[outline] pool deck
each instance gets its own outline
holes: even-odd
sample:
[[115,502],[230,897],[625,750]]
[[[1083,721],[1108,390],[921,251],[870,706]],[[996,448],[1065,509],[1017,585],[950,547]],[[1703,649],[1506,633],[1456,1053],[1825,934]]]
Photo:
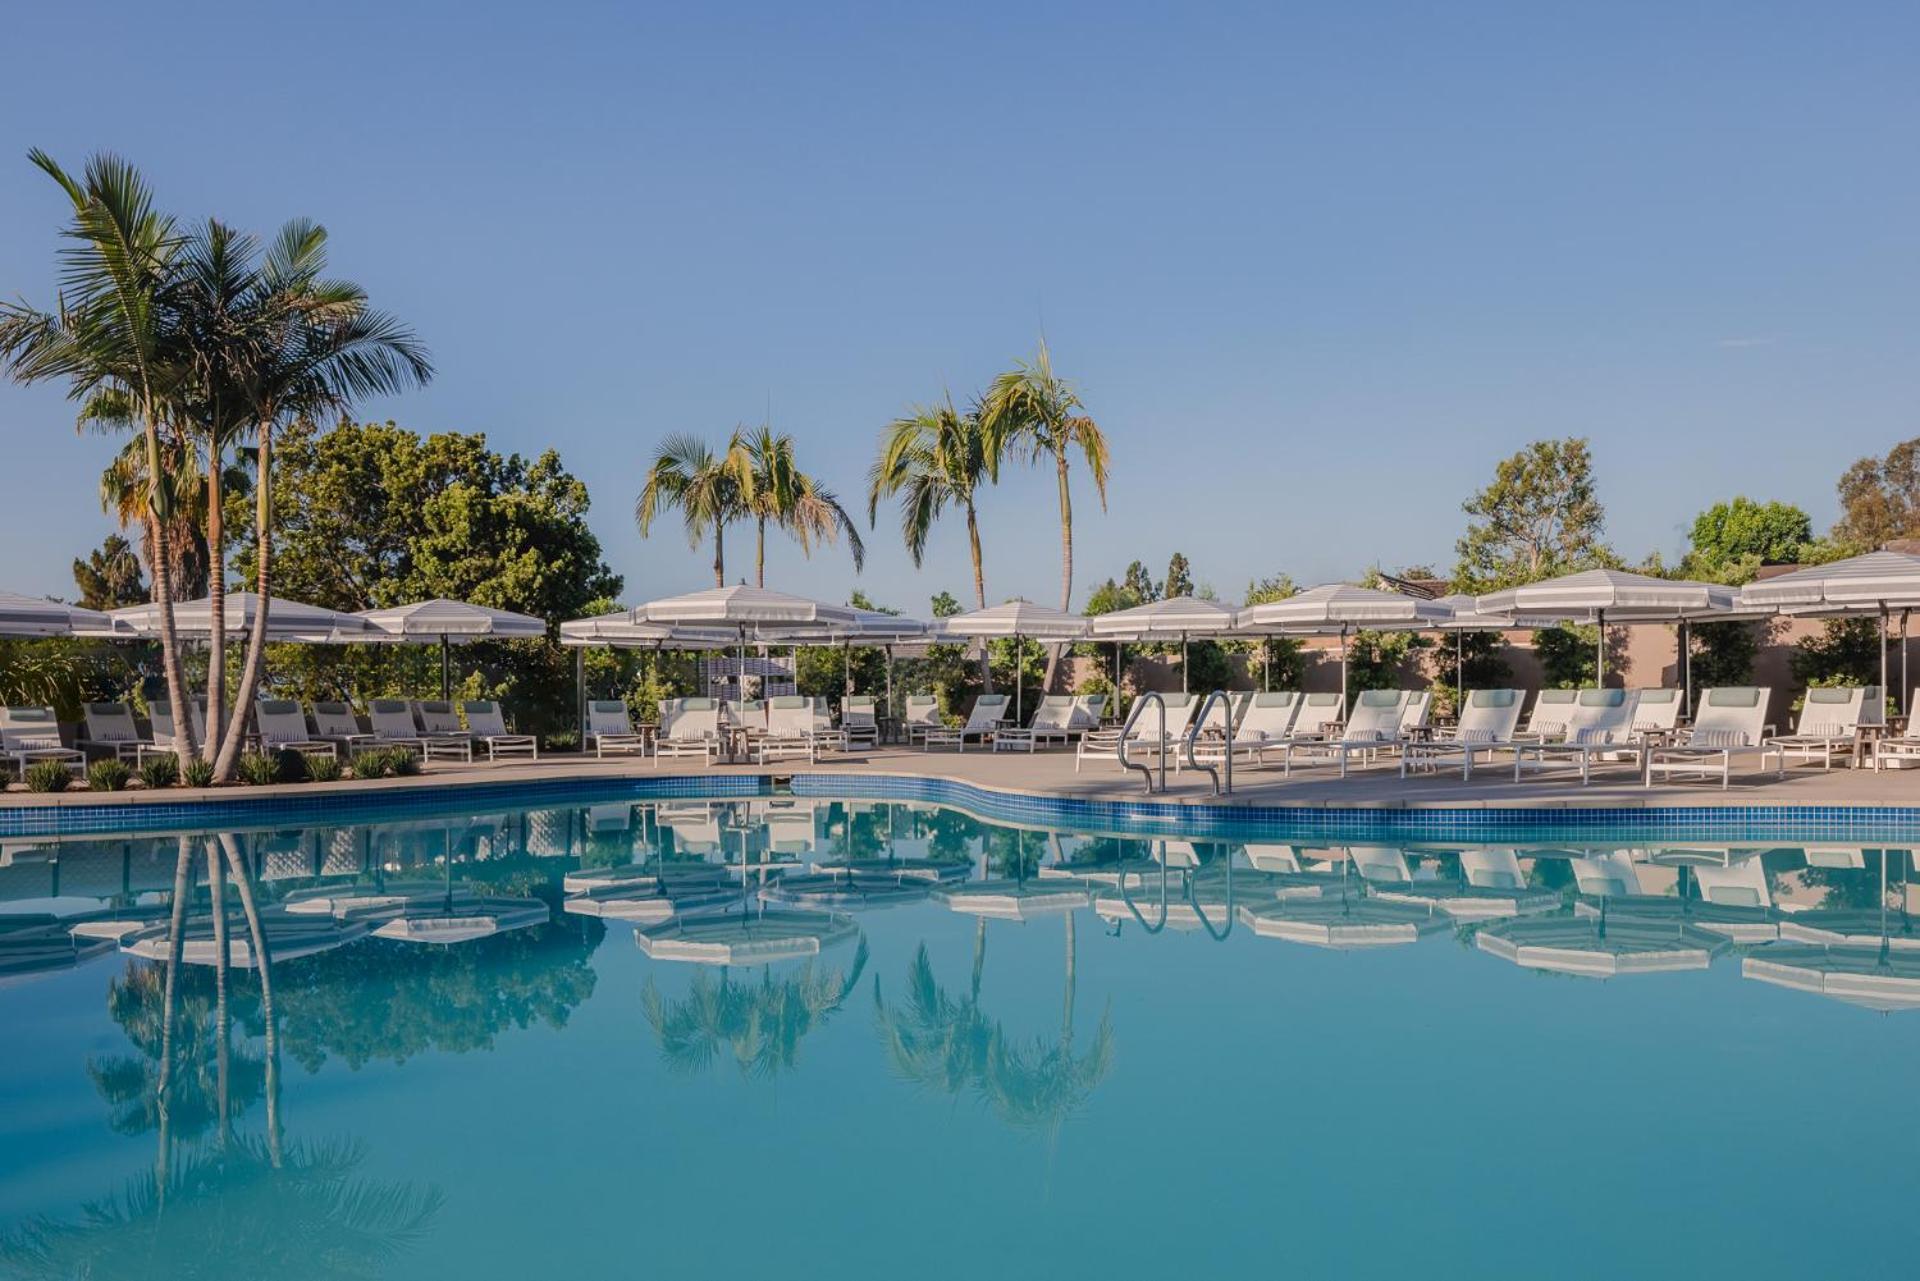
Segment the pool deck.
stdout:
[[[1908,771],[1796,768],[1778,780],[1772,772],[1737,774],[1726,791],[1715,782],[1642,786],[1632,767],[1616,766],[1596,773],[1591,785],[1581,788],[1576,777],[1534,775],[1515,783],[1511,767],[1477,769],[1472,782],[1463,782],[1457,770],[1400,779],[1396,763],[1353,770],[1344,781],[1327,765],[1299,769],[1288,779],[1277,766],[1235,769],[1232,796],[1216,797],[1205,773],[1168,771],[1168,788],[1154,800],[1201,805],[1295,806],[1316,808],[1491,807],[1561,808],[1732,807],[1791,805],[1877,807],[1920,805],[1920,777]],[[891,746],[810,763],[802,759],[769,766],[715,764],[705,769],[677,760],[654,764],[632,756],[602,760],[570,755],[471,765],[435,762],[416,778],[277,786],[98,793],[82,790],[53,794],[13,790],[0,797],[0,807],[50,807],[183,802],[211,799],[370,792],[476,783],[749,774],[770,776],[854,774],[947,778],[998,791],[1091,800],[1139,800],[1147,796],[1139,775],[1121,770],[1112,760],[1089,761],[1076,773],[1073,752],[927,751]]]

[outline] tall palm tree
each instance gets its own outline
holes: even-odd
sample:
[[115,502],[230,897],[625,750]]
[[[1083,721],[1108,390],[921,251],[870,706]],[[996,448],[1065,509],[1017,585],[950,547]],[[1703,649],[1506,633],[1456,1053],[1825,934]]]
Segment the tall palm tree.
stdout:
[[714,542],[714,586],[725,587],[724,535],[727,524],[750,517],[755,494],[754,469],[737,433],[718,455],[703,440],[688,434],[674,434],[663,440],[654,456],[635,506],[635,521],[643,538],[660,512],[674,508],[681,512],[690,546],[696,547],[711,532]]
[[[150,188],[130,164],[104,152],[91,158],[78,179],[37,148],[29,153],[31,161],[58,183],[72,204],[73,219],[63,234],[71,243],[62,252],[61,287],[56,311],[42,312],[20,303],[0,306],[0,361],[19,382],[64,379],[70,399],[83,403],[82,422],[95,417],[91,403],[102,397],[121,406],[139,428],[146,445],[147,511],[154,595],[158,607],[162,655],[169,697],[175,707],[185,707],[187,688],[174,624],[167,487],[163,478],[170,463],[161,446],[162,423],[174,417],[193,373],[181,350],[172,295],[178,284],[177,264],[184,241],[174,219],[155,210]],[[184,760],[193,750],[191,717],[176,717],[175,749]]]
[[879,454],[868,474],[870,524],[876,521],[878,507],[884,499],[899,495],[902,535],[916,568],[921,566],[931,529],[940,515],[950,507],[958,508],[965,517],[977,607],[986,607],[982,553],[975,496],[997,468],[978,412],[958,412],[949,396],[943,404],[918,407],[883,430]]
[[793,437],[764,425],[750,433],[737,430],[730,446],[744,449],[754,479],[748,507],[756,526],[756,586],[765,587],[766,534],[770,524],[791,534],[809,556],[813,542],[833,543],[844,534],[857,572],[864,568],[864,546],[854,522],[834,493],[796,465]]
[[1106,481],[1110,458],[1108,442],[1098,426],[1088,414],[1074,387],[1054,374],[1048,349],[1043,340],[1033,362],[1017,362],[1015,368],[994,379],[983,401],[982,418],[990,446],[988,457],[996,469],[1005,452],[1024,453],[1031,462],[1051,461],[1055,467],[1061,524],[1062,574],[1060,610],[1070,610],[1073,567],[1072,508],[1069,476],[1070,454],[1077,452],[1084,458],[1104,510],[1106,502]]
[[[327,277],[327,231],[319,223],[299,218],[285,223],[259,256],[249,242],[231,292],[227,323],[232,335],[219,360],[204,371],[207,398],[240,406],[254,436],[255,534],[254,590],[258,599],[240,681],[215,763],[216,779],[230,777],[244,742],[246,716],[260,682],[268,627],[273,507],[272,448],[275,429],[283,422],[349,412],[356,401],[369,396],[388,395],[430,382],[434,370],[424,345],[394,317],[370,306],[365,289],[351,282]],[[222,615],[213,621],[217,632],[225,626]]]

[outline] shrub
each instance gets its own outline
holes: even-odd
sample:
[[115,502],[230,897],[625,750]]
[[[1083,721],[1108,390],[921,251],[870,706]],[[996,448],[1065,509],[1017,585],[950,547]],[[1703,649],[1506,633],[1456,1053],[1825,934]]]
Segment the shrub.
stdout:
[[241,780],[255,786],[271,784],[278,781],[280,768],[279,763],[274,757],[255,752],[249,752],[241,756],[237,762],[236,771]]
[[86,773],[90,790],[106,792],[116,792],[124,790],[132,775],[131,769],[122,761],[116,758],[107,758],[93,762]]
[[352,767],[354,777],[360,779],[378,779],[388,777],[394,772],[394,754],[392,749],[376,748],[358,754],[353,758]]
[[306,759],[305,765],[307,778],[312,782],[323,783],[337,781],[342,775],[342,765],[338,757],[314,756]]
[[545,736],[542,750],[548,752],[569,752],[578,751],[580,744],[580,736],[576,730],[562,730],[549,733]]
[[52,760],[42,760],[29,765],[25,775],[25,782],[28,790],[34,792],[63,792],[71,785],[74,775],[65,763]]
[[200,757],[193,757],[180,767],[179,776],[183,785],[194,788],[204,788],[212,786],[214,779],[214,765]]
[[146,787],[154,789],[167,788],[176,784],[179,778],[178,760],[173,755],[160,755],[146,758],[139,764],[138,775]]
[[12,785],[15,780],[14,771],[10,762],[0,761],[0,790],[4,790]]
[[421,759],[408,750],[395,748],[392,752],[391,771],[395,777],[410,777],[419,775],[423,769]]

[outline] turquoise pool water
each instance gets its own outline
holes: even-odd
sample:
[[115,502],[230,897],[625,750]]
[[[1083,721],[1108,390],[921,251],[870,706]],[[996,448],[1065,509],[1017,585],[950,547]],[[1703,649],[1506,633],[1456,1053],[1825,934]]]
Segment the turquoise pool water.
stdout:
[[[1252,840],[1200,840],[1008,825],[929,805],[782,796],[571,803],[406,821],[0,843],[0,1277],[748,1275],[949,1277],[1294,1273],[1313,1276],[1880,1276],[1904,1269],[1920,1180],[1914,1068],[1920,1057],[1920,899],[1910,845],[1853,843],[1806,828],[1726,842],[1628,843],[1536,826],[1521,841],[1343,844],[1263,826]],[[228,921],[224,1013],[211,904],[216,864]],[[184,853],[190,909],[177,936],[170,913]],[[271,963],[252,967],[255,924]]]

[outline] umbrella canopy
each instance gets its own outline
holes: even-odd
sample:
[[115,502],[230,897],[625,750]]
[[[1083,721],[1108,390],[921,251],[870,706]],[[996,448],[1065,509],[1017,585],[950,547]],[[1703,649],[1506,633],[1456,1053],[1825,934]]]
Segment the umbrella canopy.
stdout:
[[849,608],[760,588],[739,585],[709,589],[652,601],[634,608],[631,612],[633,622],[726,626],[742,628],[765,624],[811,624],[852,623],[854,611]]
[[1628,974],[1706,969],[1713,955],[1727,946],[1725,939],[1680,921],[1667,923],[1638,920],[1611,920],[1604,914],[1594,916],[1534,917],[1508,921],[1484,928],[1474,936],[1477,948],[1523,967],[1577,976],[1605,978]]
[[734,643],[735,635],[726,631],[633,621],[632,610],[620,610],[607,614],[566,621],[559,626],[561,645],[571,648],[595,647],[671,649],[722,649]]
[[1327,632],[1359,627],[1378,629],[1422,629],[1436,627],[1453,616],[1451,611],[1434,601],[1390,592],[1337,583],[1317,586],[1283,599],[1250,606],[1239,611],[1237,629],[1254,632]]
[[70,635],[76,632],[105,633],[111,625],[107,614],[49,600],[7,592],[0,592],[0,636],[19,637],[41,637]]
[[1834,948],[1770,945],[1743,959],[1741,976],[1772,985],[1810,992],[1876,1011],[1887,1012],[1920,1008],[1920,955],[1869,948]]
[[1094,638],[1129,640],[1141,635],[1201,636],[1225,634],[1233,630],[1239,612],[1233,606],[1192,596],[1183,596],[1152,602],[1144,605],[1094,616],[1088,622],[1089,631]]
[[1025,601],[1016,600],[937,620],[932,630],[934,634],[944,637],[989,638],[1019,637],[1033,640],[1062,642],[1082,639],[1087,635],[1088,623],[1084,617]]
[[537,638],[546,635],[546,622],[539,618],[453,600],[437,599],[402,606],[362,611],[358,615],[369,625],[368,640],[390,639],[403,642],[422,643],[492,639]]
[[924,638],[928,630],[927,624],[915,619],[857,607],[847,607],[845,611],[850,617],[811,623],[765,624],[756,627],[754,634],[757,639],[772,643],[882,645],[914,641]]
[[749,965],[816,956],[830,946],[858,937],[859,929],[853,918],[845,914],[767,909],[744,915],[732,914],[682,917],[633,932],[637,946],[648,958],[722,966]]
[[[281,598],[270,598],[267,613],[269,638],[277,642],[350,643],[367,638],[368,623],[360,616]],[[107,616],[114,636],[153,637],[160,635],[160,606],[150,603],[111,611]],[[212,612],[209,597],[174,603],[174,627],[180,635],[209,636],[212,629]],[[227,633],[240,634],[251,630],[261,599],[252,592],[233,592],[225,597],[224,623]]]
[[1920,556],[1888,551],[1879,551],[1823,565],[1813,566],[1749,584],[1738,593],[1743,608],[1808,610],[1828,606],[1838,611],[1920,607]]
[[1611,615],[1616,621],[1661,621],[1726,613],[1736,609],[1738,592],[1723,585],[1659,578],[1612,569],[1593,569],[1483,595],[1474,600],[1477,613],[1499,615],[1525,614],[1553,620],[1592,623]]

